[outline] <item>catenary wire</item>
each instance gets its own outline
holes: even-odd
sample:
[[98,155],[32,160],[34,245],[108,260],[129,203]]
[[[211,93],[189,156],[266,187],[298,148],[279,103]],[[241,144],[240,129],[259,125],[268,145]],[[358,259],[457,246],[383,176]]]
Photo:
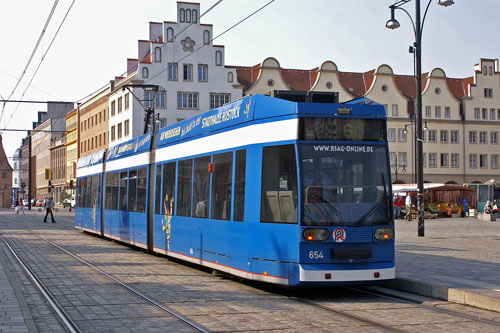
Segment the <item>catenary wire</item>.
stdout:
[[[268,6],[276,0],[272,0],[267,3],[238,22],[220,34],[210,40],[209,44],[204,44],[192,52],[188,54],[182,58],[176,61],[173,63],[177,63],[183,60],[192,55],[207,45],[209,45],[215,40],[231,30],[248,19]],[[156,77],[168,70],[168,66],[164,69],[145,81],[145,82],[149,82]]]
[[[24,69],[22,73],[12,91],[8,97],[7,96],[7,100],[10,99],[15,92],[19,84],[26,73],[27,70],[42,40],[48,26],[51,20],[53,14],[58,4],[59,0],[56,0],[47,19],[43,29],[34,48]],[[4,104],[0,116],[0,122],[4,114],[5,106],[5,102]]]
[[[36,75],[42,63],[50,49],[61,28],[64,23],[76,0],[73,0],[66,13],[58,28],[51,41],[47,49],[43,54],[41,59],[28,84],[21,96],[20,100],[22,100],[23,99],[25,94],[30,87],[32,82]],[[17,111],[19,107],[20,103],[18,103],[15,108],[10,117],[5,127],[8,127],[13,117]]]

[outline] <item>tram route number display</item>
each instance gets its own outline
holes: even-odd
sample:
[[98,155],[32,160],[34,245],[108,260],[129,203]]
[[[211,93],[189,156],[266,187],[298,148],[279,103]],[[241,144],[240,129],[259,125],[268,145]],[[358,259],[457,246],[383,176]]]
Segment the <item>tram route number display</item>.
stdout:
[[324,258],[323,253],[323,251],[309,251],[309,258],[312,259],[322,259]]

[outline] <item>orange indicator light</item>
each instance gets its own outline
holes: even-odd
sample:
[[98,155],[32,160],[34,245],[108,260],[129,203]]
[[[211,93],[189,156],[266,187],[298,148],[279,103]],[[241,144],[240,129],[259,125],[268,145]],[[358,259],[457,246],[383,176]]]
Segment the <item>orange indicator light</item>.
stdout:
[[307,240],[313,240],[313,236],[312,235],[308,235],[307,238]]

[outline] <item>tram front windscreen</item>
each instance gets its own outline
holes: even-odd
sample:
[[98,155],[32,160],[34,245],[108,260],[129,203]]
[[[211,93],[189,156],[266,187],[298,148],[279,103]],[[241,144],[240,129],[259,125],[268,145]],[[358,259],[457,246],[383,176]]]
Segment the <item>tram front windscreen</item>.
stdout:
[[301,169],[302,205],[302,225],[351,226],[384,225],[393,224],[391,209],[391,189],[388,162],[388,153],[386,145],[367,144],[322,144],[318,142],[313,144],[307,143],[299,145]]

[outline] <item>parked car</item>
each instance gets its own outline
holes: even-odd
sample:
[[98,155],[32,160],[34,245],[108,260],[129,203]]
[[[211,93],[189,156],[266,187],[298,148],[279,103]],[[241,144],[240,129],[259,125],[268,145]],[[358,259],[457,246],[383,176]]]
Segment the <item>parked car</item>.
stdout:
[[23,204],[26,208],[28,205],[28,200],[23,200]]
[[67,198],[68,199],[64,199],[63,202],[63,208],[70,207],[70,204],[73,208],[74,207],[72,203],[72,200],[71,200]]

